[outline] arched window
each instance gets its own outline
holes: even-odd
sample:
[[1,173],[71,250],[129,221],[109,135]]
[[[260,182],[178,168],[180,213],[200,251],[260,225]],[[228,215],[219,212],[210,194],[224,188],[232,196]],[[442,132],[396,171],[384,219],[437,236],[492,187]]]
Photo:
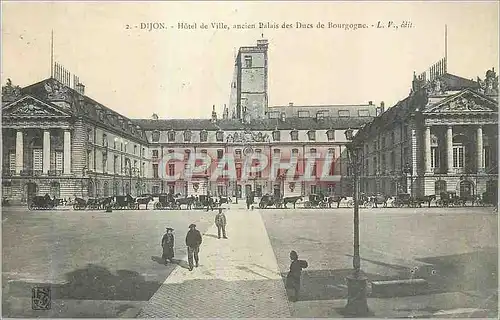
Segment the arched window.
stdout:
[[326,133],[328,141],[336,140],[335,139],[335,130],[331,129],[330,129],[326,131]]
[[106,180],[103,184],[103,195],[104,197],[108,197],[109,195],[109,188],[108,183]]
[[218,142],[222,142],[224,139],[224,132],[220,130],[219,129],[216,133],[216,139]]
[[191,140],[191,138],[192,134],[190,130],[186,130],[185,132],[184,130],[184,141],[186,142],[190,142]]
[[460,194],[459,195],[460,197],[469,198],[473,195],[474,195],[474,187],[471,181],[464,180],[460,182],[459,187]]
[[280,141],[280,132],[279,130],[275,130],[272,132],[273,140],[276,141]]
[[440,195],[442,193],[447,191],[447,185],[446,181],[442,180],[439,180],[435,182],[435,195]]
[[307,132],[308,138],[311,141],[315,141],[316,139],[316,131],[314,130],[310,130]]
[[170,130],[168,133],[168,141],[171,142],[175,141],[175,132],[174,130]]
[[290,131],[290,136],[292,141],[298,141],[298,131],[296,129],[292,129],[294,130]]

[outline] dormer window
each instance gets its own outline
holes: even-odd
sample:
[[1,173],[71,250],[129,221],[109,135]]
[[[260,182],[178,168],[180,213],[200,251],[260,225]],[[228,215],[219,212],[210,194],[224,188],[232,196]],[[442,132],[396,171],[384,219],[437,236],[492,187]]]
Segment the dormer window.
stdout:
[[206,130],[202,130],[200,133],[200,141],[202,142],[206,142],[208,139],[208,132]]
[[281,114],[281,121],[285,122],[284,121],[286,120],[286,114],[287,113],[283,112]]
[[322,111],[318,112],[317,112],[316,116],[316,120],[320,120],[324,118],[324,112]]
[[307,132],[308,138],[311,141],[315,141],[316,139],[316,131],[314,130],[310,130]]
[[275,129],[272,133],[273,139],[273,141],[280,141],[280,131],[276,129],[276,131]]
[[218,130],[216,133],[216,139],[218,142],[222,142],[224,139],[224,132],[222,130]]
[[174,130],[170,130],[169,132],[168,130],[168,141],[171,142],[175,141],[175,132]]
[[294,130],[290,131],[290,136],[292,141],[298,141],[298,131],[296,129],[292,129]]
[[191,140],[191,138],[192,134],[190,130],[186,130],[185,132],[184,130],[184,141],[186,142],[190,142]]
[[329,129],[329,131],[328,129],[326,133],[327,135],[327,139],[330,141],[335,140],[335,130],[331,129]]
[[160,132],[157,130],[156,130],[152,132],[152,142],[159,142],[160,136]]
[[108,147],[108,143],[107,136],[106,134],[103,134],[102,139],[102,144],[104,147]]
[[301,118],[308,118],[310,117],[309,112],[310,111],[298,111],[298,117]]

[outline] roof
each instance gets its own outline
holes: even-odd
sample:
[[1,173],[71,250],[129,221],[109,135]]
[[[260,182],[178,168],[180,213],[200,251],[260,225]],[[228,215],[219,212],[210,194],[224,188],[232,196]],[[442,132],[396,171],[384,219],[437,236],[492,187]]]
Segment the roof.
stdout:
[[438,77],[444,81],[448,90],[460,90],[468,88],[472,88],[474,89],[479,88],[479,83],[476,81],[468,79],[462,77],[447,73],[446,73]]
[[[146,142],[146,136],[140,134],[143,128],[138,128],[134,125],[130,126],[129,122],[133,124],[132,120],[107,107],[93,99],[83,94],[53,78],[49,78],[28,86],[21,89],[22,93],[34,96],[44,101],[65,101],[70,104],[70,108],[66,110],[74,115],[87,118],[118,131],[125,135],[131,136],[142,141]],[[126,124],[125,128],[117,121],[113,119],[123,119]],[[98,109],[102,111],[102,115],[97,114]],[[56,98],[50,96],[52,93]]]
[[269,111],[272,111],[273,108],[326,108],[324,109],[333,108],[349,108],[347,109],[354,107],[371,107],[375,108],[378,106],[371,104],[340,104],[338,105],[278,105],[270,107],[269,106]]
[[290,130],[295,129],[299,130],[314,129],[337,129],[358,128],[371,121],[372,117],[333,118],[327,117],[323,119],[290,117],[283,121],[276,119],[269,119],[253,120],[249,123],[243,123],[237,119],[218,119],[215,123],[208,119],[161,119],[157,120],[147,119],[134,119],[133,121],[145,130],[185,130],[189,129],[194,130],[243,130],[273,130],[276,128],[280,130]]

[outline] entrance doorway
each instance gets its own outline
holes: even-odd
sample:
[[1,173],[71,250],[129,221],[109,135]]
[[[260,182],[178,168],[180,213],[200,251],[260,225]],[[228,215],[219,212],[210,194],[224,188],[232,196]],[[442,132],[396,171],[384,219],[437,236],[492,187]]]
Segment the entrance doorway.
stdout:
[[281,196],[281,189],[279,185],[277,184],[275,185],[274,186],[274,196],[278,198],[282,197]]
[[248,184],[245,187],[245,195],[247,196],[251,195],[252,190],[252,186]]
[[29,204],[35,195],[36,196],[38,193],[38,187],[36,183],[30,182],[31,183],[27,183],[26,187],[27,201]]
[[236,196],[237,198],[241,198],[242,196],[242,187],[241,185],[237,185],[237,192]]
[[473,196],[474,194],[474,188],[472,182],[465,180],[460,182],[460,197],[469,198]]

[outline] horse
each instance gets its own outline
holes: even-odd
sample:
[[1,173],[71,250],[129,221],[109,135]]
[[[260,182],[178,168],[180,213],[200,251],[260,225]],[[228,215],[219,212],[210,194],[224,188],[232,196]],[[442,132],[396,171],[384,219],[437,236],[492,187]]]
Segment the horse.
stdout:
[[422,203],[427,203],[429,208],[430,208],[431,204],[432,201],[436,200],[436,195],[426,195],[428,196],[417,197],[415,200],[416,206],[417,204],[420,208],[422,205]]
[[328,207],[331,208],[332,203],[337,203],[337,208],[339,208],[342,200],[347,200],[347,198],[346,196],[338,195],[334,195],[336,196],[332,196],[328,197],[327,204],[328,202]]
[[153,201],[153,196],[149,195],[150,196],[137,197],[136,200],[137,205],[137,209],[140,209],[140,205],[146,205],[146,209],[147,211],[149,202]]
[[112,204],[114,197],[104,197],[99,199],[98,202],[99,209],[105,209]]
[[231,197],[225,197],[219,196],[218,206],[219,204],[219,206],[223,204],[231,204],[232,202],[232,201]]
[[287,208],[287,204],[292,202],[294,210],[296,208],[296,204],[298,200],[302,201],[303,200],[302,196],[295,196],[291,197],[284,197],[283,200],[283,204],[284,208]]
[[190,196],[185,198],[180,198],[176,199],[175,205],[176,204],[180,210],[180,208],[182,207],[180,206],[185,204],[187,206],[186,209],[190,210],[195,201],[195,197],[194,196]]

